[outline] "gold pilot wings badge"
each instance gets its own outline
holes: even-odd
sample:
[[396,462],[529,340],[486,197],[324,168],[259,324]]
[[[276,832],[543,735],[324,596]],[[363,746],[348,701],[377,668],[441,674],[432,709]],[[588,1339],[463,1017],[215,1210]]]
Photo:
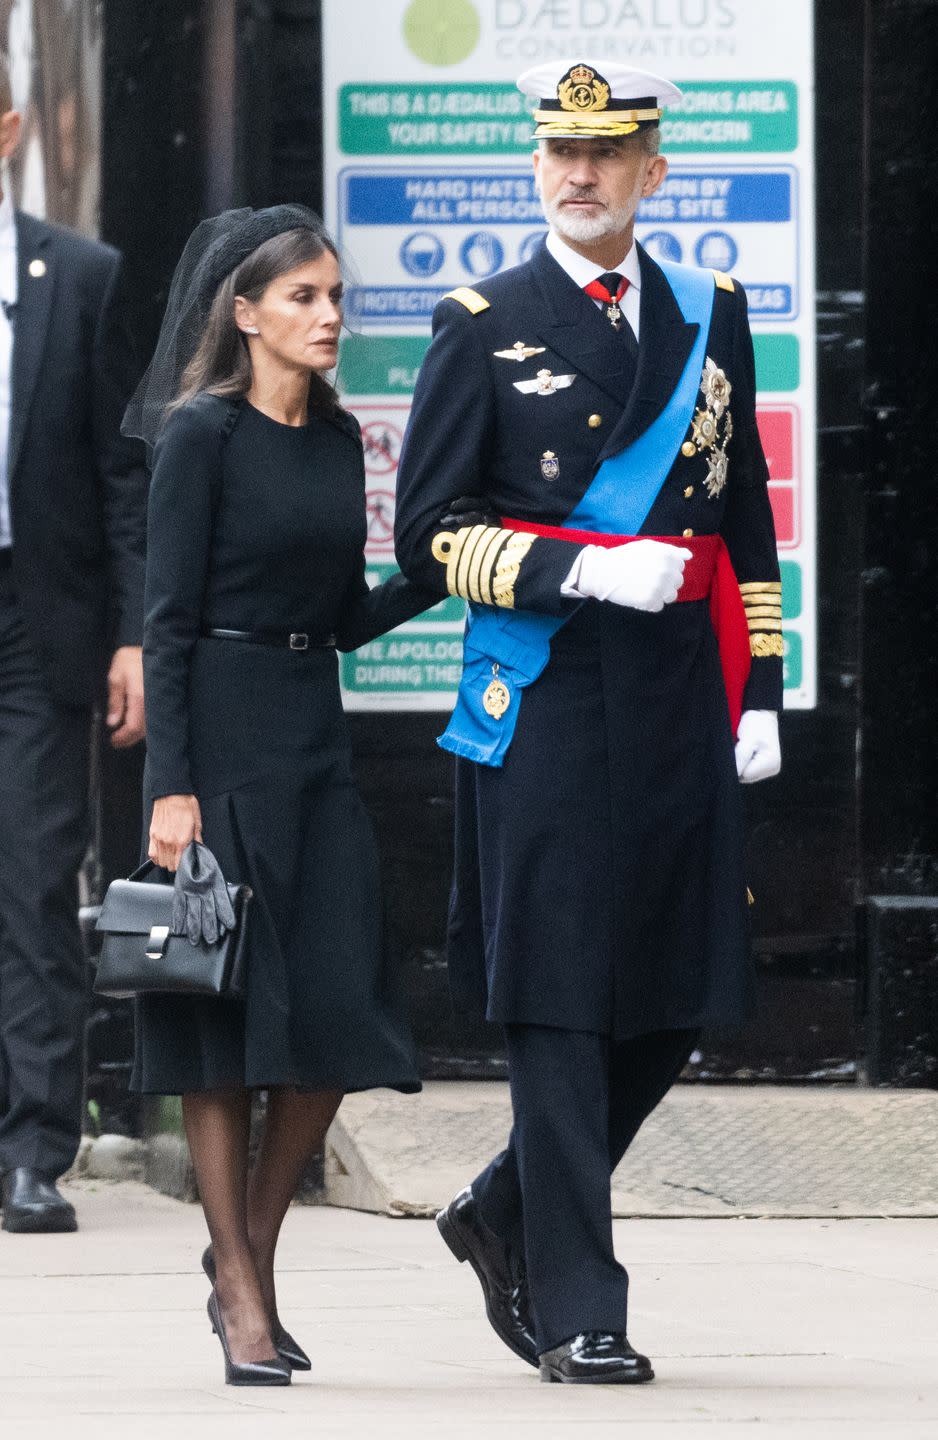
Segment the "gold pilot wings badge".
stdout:
[[577,377],[575,373],[559,375],[554,375],[550,369],[543,369],[537,372],[536,378],[527,380],[513,382],[514,387],[524,394],[537,394],[543,396],[550,395],[561,389],[568,388]]
[[493,352],[494,357],[520,363],[536,355],[544,353],[545,347],[532,347],[519,340],[511,348]]

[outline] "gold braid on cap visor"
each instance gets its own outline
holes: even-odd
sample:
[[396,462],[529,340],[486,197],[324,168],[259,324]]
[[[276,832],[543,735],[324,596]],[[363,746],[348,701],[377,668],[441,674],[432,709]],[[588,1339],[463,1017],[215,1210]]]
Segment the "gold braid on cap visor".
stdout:
[[581,135],[598,137],[630,135],[636,131],[641,123],[658,123],[663,112],[660,108],[636,110],[611,110],[572,114],[568,111],[548,110],[536,110],[533,117],[536,125],[533,138],[566,137]]

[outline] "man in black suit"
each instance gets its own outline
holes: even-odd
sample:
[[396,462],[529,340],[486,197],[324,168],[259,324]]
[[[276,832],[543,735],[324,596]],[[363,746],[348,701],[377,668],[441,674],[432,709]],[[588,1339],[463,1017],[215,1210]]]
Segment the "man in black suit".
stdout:
[[[111,248],[14,210],[10,195],[0,193],[0,1167],[4,1231],[75,1230],[75,1214],[54,1183],[74,1160],[81,1133],[84,998],[82,949],[77,920],[77,875],[87,842],[91,719],[107,680],[107,720],[113,745],[124,748],[141,740],[144,730],[141,639],[145,543],[146,472],[141,449],[119,435],[120,420],[135,377],[118,305],[122,261]],[[7,66],[0,59],[0,157],[11,157],[19,141],[20,117],[12,106]]]

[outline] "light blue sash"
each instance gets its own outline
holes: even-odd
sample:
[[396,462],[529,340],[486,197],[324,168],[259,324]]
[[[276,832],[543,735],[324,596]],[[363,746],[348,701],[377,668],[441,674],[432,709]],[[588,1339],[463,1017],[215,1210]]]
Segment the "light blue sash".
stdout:
[[[456,705],[445,733],[437,741],[442,748],[478,763],[501,767],[514,732],[524,688],[538,678],[550,660],[550,640],[569,618],[480,605],[470,601],[464,644],[463,671]],[[650,427],[627,449],[605,460],[563,528],[627,535],[638,534],[672,466],[695,409],[705,357],[714,297],[713,272],[659,261],[686,322],[699,325],[696,341],[669,403]],[[511,697],[509,707],[499,719],[484,710],[483,697],[492,680],[494,664]],[[571,545],[571,565],[576,552]]]

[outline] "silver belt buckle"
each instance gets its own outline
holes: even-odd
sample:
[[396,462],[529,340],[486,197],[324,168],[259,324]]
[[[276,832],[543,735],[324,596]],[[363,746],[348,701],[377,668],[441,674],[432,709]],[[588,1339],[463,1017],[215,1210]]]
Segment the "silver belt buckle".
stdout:
[[303,652],[309,649],[309,637],[307,633],[303,632],[295,632],[290,634],[289,639],[289,647],[291,651]]

